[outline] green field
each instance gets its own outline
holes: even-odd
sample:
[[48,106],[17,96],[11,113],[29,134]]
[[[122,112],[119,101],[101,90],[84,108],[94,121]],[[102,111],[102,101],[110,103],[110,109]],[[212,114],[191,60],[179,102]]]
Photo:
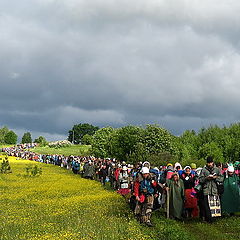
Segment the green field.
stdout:
[[91,146],[85,145],[71,145],[73,146],[58,148],[51,148],[47,146],[43,147],[35,147],[33,151],[40,154],[58,154],[67,156],[71,155],[80,156],[89,156],[90,154],[90,152]]
[[[13,173],[9,174],[0,174],[0,240],[23,239],[95,239],[155,239],[167,239],[171,240],[188,239],[202,239],[206,240],[219,239],[239,239],[240,225],[240,219],[236,217],[221,220],[211,225],[205,223],[195,222],[180,223],[172,220],[168,220],[159,212],[154,212],[153,221],[156,227],[150,228],[141,225],[137,222],[125,201],[121,196],[114,192],[103,188],[98,182],[83,179],[64,169],[51,165],[47,165],[24,160],[19,160],[9,157]],[[43,175],[36,177],[25,177],[25,168],[28,163],[41,165],[43,171]]]

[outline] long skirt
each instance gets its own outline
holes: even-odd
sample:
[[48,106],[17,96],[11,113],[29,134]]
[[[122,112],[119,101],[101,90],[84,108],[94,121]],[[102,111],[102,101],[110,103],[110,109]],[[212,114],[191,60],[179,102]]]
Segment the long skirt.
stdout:
[[185,209],[191,209],[192,211],[191,213],[192,217],[197,217],[198,215],[198,201],[196,197],[196,196],[193,195],[193,190],[191,189],[186,189],[185,192],[185,206],[184,204]]

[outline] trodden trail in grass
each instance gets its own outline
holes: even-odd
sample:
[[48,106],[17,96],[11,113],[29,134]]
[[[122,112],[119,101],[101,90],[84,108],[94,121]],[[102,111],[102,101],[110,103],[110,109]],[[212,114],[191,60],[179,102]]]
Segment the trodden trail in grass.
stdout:
[[[87,239],[149,239],[167,239],[172,240],[187,239],[238,239],[239,228],[239,218],[235,218],[223,219],[212,225],[196,222],[183,224],[166,218],[158,212],[154,213],[153,220],[155,227],[151,228],[146,227],[139,224],[134,217],[123,197],[114,192],[103,188],[99,182],[83,179],[69,171],[56,166],[39,163],[26,160],[17,160],[13,157],[9,157],[10,162],[13,172],[10,174],[0,174],[0,240],[23,239]],[[25,177],[25,167],[30,164],[42,166],[43,174],[38,177]]]

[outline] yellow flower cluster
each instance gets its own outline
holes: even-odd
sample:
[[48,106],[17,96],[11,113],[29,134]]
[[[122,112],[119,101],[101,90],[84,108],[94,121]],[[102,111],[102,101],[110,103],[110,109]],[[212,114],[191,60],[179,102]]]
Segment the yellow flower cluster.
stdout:
[[[141,227],[134,219],[132,214],[122,197],[114,192],[104,190],[98,182],[83,179],[73,174],[69,171],[56,166],[49,165],[23,160],[18,160],[13,157],[9,157],[11,167],[13,171],[11,174],[2,174],[0,180],[0,240],[23,239],[37,240],[46,239],[61,240],[82,239],[86,240],[97,239],[150,239],[149,236],[142,234]],[[43,170],[43,175],[36,177],[25,177],[25,168],[27,164],[40,164]]]

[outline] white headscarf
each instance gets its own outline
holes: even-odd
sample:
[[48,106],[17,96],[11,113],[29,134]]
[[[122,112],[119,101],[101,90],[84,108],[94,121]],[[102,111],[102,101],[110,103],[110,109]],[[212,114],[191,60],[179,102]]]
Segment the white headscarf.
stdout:
[[228,166],[228,167],[227,171],[230,172],[234,172],[235,170],[233,166]]
[[188,167],[191,171],[191,167],[190,166],[186,166],[184,169],[185,172]]
[[176,162],[174,166],[174,170],[176,171],[178,166],[179,168],[180,166],[180,170],[182,170],[182,167],[180,163]]

